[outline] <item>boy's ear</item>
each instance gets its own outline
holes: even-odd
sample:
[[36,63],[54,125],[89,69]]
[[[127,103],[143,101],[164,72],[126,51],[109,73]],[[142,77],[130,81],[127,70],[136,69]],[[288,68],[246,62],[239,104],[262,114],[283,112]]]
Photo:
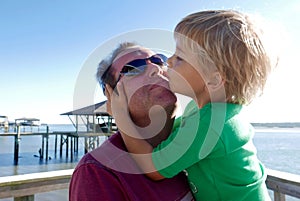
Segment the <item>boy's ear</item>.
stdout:
[[207,84],[209,89],[214,91],[219,89],[221,89],[219,88],[224,86],[224,80],[220,73],[218,72],[216,72],[211,75],[209,80]]

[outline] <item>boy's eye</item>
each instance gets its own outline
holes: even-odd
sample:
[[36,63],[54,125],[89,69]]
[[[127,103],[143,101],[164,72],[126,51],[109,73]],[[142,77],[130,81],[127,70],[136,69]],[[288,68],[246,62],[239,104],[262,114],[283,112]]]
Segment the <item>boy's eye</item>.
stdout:
[[178,61],[182,61],[184,59],[180,58],[182,57],[176,56],[176,58]]

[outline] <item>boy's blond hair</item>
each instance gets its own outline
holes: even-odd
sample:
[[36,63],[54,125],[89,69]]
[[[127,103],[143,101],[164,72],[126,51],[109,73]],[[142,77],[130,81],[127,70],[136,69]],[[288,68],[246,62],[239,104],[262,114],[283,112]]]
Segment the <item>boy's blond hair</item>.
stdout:
[[[193,41],[194,45],[190,42],[188,46],[193,52],[197,51],[198,61],[201,65],[203,72],[208,72],[213,64],[224,79],[226,95],[226,101],[239,104],[249,104],[259,92],[259,96],[263,91],[268,75],[271,70],[271,66],[270,59],[264,46],[261,36],[262,32],[251,21],[248,16],[239,12],[231,10],[216,10],[212,11],[206,11],[194,13],[187,16],[178,23],[175,29],[175,39],[180,38],[177,36],[182,35]],[[201,49],[194,50],[196,43]]]

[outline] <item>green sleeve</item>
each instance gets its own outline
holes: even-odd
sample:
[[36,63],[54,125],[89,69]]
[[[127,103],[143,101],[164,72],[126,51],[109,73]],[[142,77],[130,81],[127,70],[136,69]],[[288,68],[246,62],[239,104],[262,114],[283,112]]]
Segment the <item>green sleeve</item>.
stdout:
[[176,175],[183,170],[191,166],[197,162],[201,159],[201,148],[206,136],[207,132],[207,128],[206,124],[200,124],[200,112],[190,116],[183,120],[181,125],[173,131],[169,138],[156,147],[153,152],[152,155],[153,162],[156,168],[163,176],[168,178],[172,177]]
[[218,152],[219,146],[216,146],[219,141],[221,133],[218,128],[223,128],[224,124],[224,116],[217,114],[225,112],[222,110],[218,110],[214,113],[218,115],[214,117],[213,125],[211,122],[212,117],[211,115],[210,104],[200,109],[197,106],[193,101],[187,106],[181,119],[181,123],[179,127],[175,127],[168,139],[157,146],[152,153],[152,160],[157,170],[165,177],[169,178],[190,167],[201,160]]

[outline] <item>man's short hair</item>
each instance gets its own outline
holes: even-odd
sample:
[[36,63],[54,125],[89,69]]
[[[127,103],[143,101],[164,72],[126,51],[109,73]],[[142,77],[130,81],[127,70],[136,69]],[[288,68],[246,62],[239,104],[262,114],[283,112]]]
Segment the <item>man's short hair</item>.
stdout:
[[105,84],[107,84],[111,86],[113,88],[116,86],[117,82],[117,80],[115,80],[113,75],[111,73],[110,68],[114,60],[120,53],[129,48],[136,47],[140,46],[137,43],[133,42],[124,42],[122,43],[121,43],[112,51],[110,55],[109,55],[101,61],[100,62],[97,69],[96,77],[103,90],[104,93],[105,89]]

